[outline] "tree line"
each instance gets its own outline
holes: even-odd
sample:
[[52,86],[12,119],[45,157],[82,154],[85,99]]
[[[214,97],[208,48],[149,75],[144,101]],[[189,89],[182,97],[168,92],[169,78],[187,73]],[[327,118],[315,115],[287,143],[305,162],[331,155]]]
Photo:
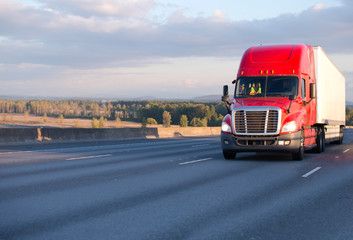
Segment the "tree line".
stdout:
[[105,101],[83,100],[0,100],[0,113],[7,113],[30,114],[38,116],[43,116],[71,118],[98,119],[102,117],[109,120],[114,120],[118,119],[126,121],[130,121],[139,122],[143,125],[150,124],[162,124],[165,126],[173,125],[188,126],[220,126],[223,118],[227,111],[223,102],[203,102],[155,101]]
[[[151,101],[106,101],[84,100],[0,100],[0,113],[9,113],[30,114],[38,116],[46,116],[71,118],[98,119],[102,117],[109,120],[121,120],[139,122],[144,126],[148,124],[163,124],[167,126],[171,124],[183,126],[220,126],[224,115],[226,114],[226,109],[223,102],[203,102]],[[353,107],[346,107],[346,126],[353,126]],[[168,125],[168,117],[170,119]]]
[[353,108],[351,107],[346,107],[346,125],[349,126],[353,126]]

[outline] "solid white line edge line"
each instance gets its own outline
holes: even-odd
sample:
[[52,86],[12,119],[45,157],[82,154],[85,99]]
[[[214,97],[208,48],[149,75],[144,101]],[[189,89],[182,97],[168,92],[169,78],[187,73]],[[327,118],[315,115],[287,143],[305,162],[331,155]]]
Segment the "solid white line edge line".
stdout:
[[179,165],[193,164],[191,163],[193,163],[205,161],[211,160],[214,158],[204,158],[206,159],[201,159],[187,162],[179,163]]
[[304,178],[305,178],[311,175],[317,171],[321,169],[321,167],[316,167],[316,168],[301,176]]

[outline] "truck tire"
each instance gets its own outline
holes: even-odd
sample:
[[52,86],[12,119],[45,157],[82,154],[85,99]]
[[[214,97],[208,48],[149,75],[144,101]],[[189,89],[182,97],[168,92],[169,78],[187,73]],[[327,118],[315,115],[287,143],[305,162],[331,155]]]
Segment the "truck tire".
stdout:
[[342,144],[343,142],[343,136],[344,138],[343,133],[343,127],[340,127],[339,138],[340,139],[334,142],[336,144]]
[[297,160],[299,161],[303,159],[304,157],[304,131],[302,130],[301,129],[300,145],[300,146],[297,152],[296,152],[292,154],[292,158],[293,160]]
[[318,131],[317,135],[316,140],[317,147],[315,148],[315,152],[318,153],[324,152],[325,148],[325,133],[324,128],[320,127],[319,127],[317,131]]
[[340,136],[339,134],[340,137],[338,143],[338,144],[342,144],[343,142],[344,135],[343,132],[343,127],[340,127]]
[[223,150],[223,155],[225,159],[235,159],[236,155],[236,151],[228,150]]

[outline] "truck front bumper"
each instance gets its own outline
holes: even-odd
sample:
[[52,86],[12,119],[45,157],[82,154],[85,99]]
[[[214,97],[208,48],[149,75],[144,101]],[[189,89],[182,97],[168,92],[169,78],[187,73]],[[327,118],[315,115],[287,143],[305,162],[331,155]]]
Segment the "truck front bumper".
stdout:
[[270,136],[248,136],[228,134],[222,132],[221,135],[222,150],[231,150],[237,152],[263,152],[270,151],[283,152],[287,152],[291,153],[293,152],[297,152],[300,146],[300,142],[301,132],[299,131],[294,133],[282,135]]

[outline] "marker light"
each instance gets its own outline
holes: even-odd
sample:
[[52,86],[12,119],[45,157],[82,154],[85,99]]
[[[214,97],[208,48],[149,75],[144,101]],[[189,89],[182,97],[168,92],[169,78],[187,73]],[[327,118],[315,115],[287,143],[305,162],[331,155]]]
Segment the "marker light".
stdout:
[[241,75],[245,74],[244,73],[244,71],[241,71]]
[[260,70],[260,74],[263,74],[263,70]]
[[292,72],[294,75],[295,71],[294,68]]
[[274,74],[274,70],[271,70],[271,73]]

